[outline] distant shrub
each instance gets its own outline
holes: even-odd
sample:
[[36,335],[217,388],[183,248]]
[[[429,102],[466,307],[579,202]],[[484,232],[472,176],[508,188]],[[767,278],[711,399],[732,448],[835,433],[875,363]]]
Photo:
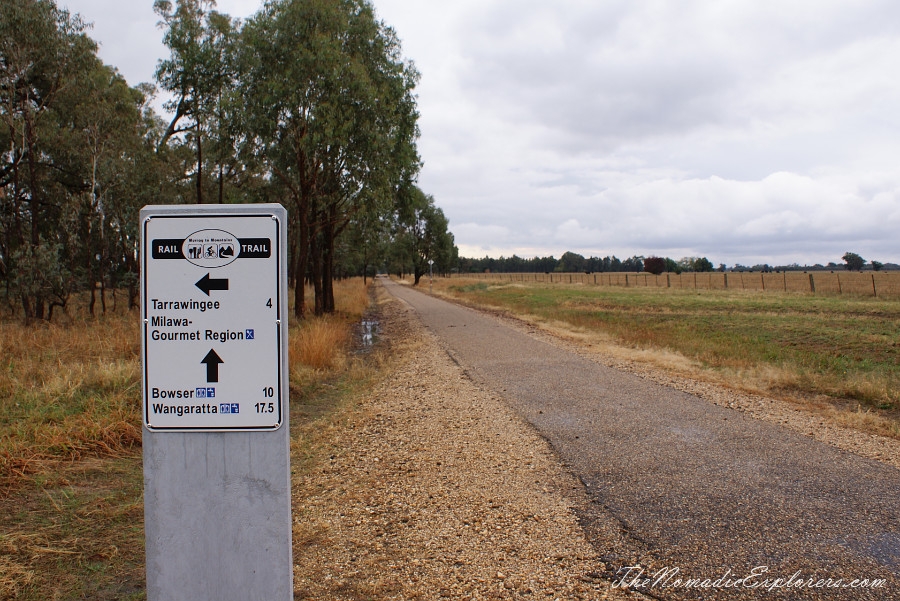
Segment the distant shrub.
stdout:
[[666,261],[664,258],[656,257],[650,257],[645,259],[643,263],[644,271],[656,275],[662,274],[666,269]]

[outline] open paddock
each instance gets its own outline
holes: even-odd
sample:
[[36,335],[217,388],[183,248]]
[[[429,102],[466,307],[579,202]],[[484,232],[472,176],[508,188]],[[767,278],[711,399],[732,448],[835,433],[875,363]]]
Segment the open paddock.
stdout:
[[475,273],[455,274],[451,277],[495,281],[578,284],[604,286],[639,287],[708,290],[742,290],[805,293],[819,295],[852,295],[891,298],[900,298],[900,271],[865,272],[813,271],[809,272],[793,271],[776,272],[703,272],[665,273],[661,274],[613,272],[595,273]]

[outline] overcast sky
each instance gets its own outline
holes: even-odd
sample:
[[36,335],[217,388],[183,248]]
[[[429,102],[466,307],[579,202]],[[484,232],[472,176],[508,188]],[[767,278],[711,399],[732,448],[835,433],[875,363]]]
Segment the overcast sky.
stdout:
[[[716,264],[839,263],[847,250],[881,262],[900,262],[900,4],[894,0],[553,0],[374,0],[377,16],[397,31],[405,54],[422,74],[418,89],[423,167],[418,183],[446,213],[462,256],[558,256],[569,250],[588,256],[705,256]],[[152,80],[157,61],[168,54],[150,0],[56,0],[95,25],[89,34],[100,43],[100,58],[119,69],[131,85]],[[249,18],[262,4],[256,0],[219,0],[217,9],[234,17]]]

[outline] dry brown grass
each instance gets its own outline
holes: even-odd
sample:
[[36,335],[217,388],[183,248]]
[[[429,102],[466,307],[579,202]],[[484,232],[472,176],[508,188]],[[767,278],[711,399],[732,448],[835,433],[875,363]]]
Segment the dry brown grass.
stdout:
[[613,272],[595,273],[483,273],[454,275],[453,279],[464,279],[499,282],[570,284],[642,288],[660,288],[674,290],[720,290],[801,293],[814,295],[878,297],[895,299],[900,297],[900,271],[862,272],[837,271],[750,272],[666,273],[661,274]]
[[0,438],[0,479],[8,483],[10,479],[39,471],[47,461],[74,460],[93,455],[111,455],[140,444],[140,339],[136,314],[123,313],[94,320],[79,320],[63,326],[48,324],[26,326],[17,322],[0,324],[0,427],[5,435]]
[[[144,600],[143,513],[140,443],[141,427],[140,317],[136,311],[97,318],[66,317],[64,324],[23,325],[15,321],[0,321],[0,474],[0,600],[33,601],[55,599]],[[291,324],[290,347],[292,438],[295,465],[304,465],[296,459],[315,454],[341,422],[334,409],[345,403],[350,390],[363,386],[370,372],[353,354],[353,332],[369,305],[368,291],[359,279],[336,283],[337,314]]]
[[335,301],[337,313],[356,319],[360,319],[365,313],[369,307],[370,303],[370,293],[371,280],[364,285],[362,278],[349,278],[351,279],[342,280],[335,282]]
[[[66,317],[64,325],[41,323],[26,326],[19,321],[0,321],[0,485],[8,485],[23,477],[40,472],[53,462],[78,460],[86,457],[114,455],[141,444],[141,403],[140,328],[138,312],[109,313],[96,319]],[[361,319],[369,304],[368,287],[363,285],[361,277],[335,282],[336,314],[314,318],[292,325],[289,340],[289,362],[297,383],[323,379],[344,368],[354,325]]]
[[333,315],[313,316],[299,322],[293,322],[289,337],[289,358],[292,385],[300,386],[328,377],[329,373],[342,370],[346,365],[354,330],[370,305],[369,286],[364,285],[360,277],[335,282],[335,299],[336,311]]
[[301,365],[317,370],[330,369],[336,367],[341,363],[350,336],[344,319],[328,316],[310,318],[295,328],[290,337],[290,363],[293,368]]

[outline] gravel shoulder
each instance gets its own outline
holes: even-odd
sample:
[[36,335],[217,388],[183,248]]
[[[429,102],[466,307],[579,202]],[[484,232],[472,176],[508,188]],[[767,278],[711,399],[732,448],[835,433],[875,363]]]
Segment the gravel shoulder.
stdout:
[[408,308],[378,287],[378,306],[382,327],[382,343],[390,348],[390,364],[384,379],[351,409],[333,441],[332,455],[307,473],[293,477],[295,593],[300,599],[638,599],[642,596],[617,589],[599,575],[603,564],[579,527],[574,508],[585,500],[581,484],[565,470],[546,441],[497,397],[475,386],[434,340]]

